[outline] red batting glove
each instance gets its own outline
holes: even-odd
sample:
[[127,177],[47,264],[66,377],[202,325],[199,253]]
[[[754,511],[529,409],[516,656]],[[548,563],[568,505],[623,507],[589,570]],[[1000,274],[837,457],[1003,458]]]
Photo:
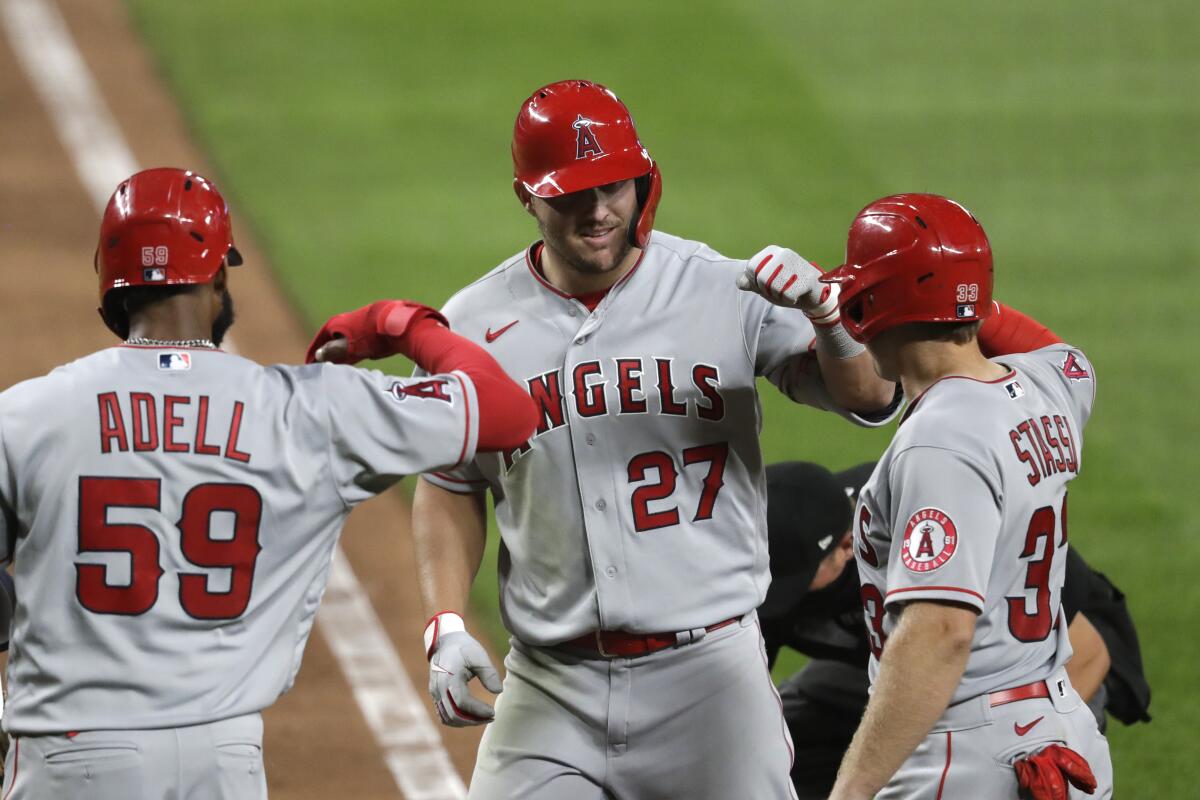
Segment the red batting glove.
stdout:
[[1070,748],[1058,745],[1051,745],[1036,753],[1025,757],[1014,764],[1020,787],[1034,800],[1069,800],[1067,782],[1087,794],[1091,794],[1096,790],[1097,782],[1086,760]]
[[340,363],[353,364],[365,359],[381,359],[398,353],[404,354],[402,338],[419,321],[429,319],[448,327],[446,319],[435,309],[415,302],[399,300],[387,300],[376,302],[362,308],[331,317],[317,333],[308,348],[305,361],[310,364],[316,362],[316,353],[322,346],[336,338],[345,338],[348,348],[344,356],[335,359]]

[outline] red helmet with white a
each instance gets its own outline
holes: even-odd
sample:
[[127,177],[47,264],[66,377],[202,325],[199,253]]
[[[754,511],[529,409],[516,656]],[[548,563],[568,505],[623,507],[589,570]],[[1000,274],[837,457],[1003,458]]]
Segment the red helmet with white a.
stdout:
[[889,196],[869,204],[858,213],[851,226],[848,237],[845,264],[823,276],[822,280],[840,285],[839,306],[844,327],[857,340],[865,343],[892,327],[911,322],[971,322],[983,319],[992,311],[993,269],[991,248],[983,228],[969,211],[954,201],[938,195],[910,193]]
[[512,149],[515,191],[524,204],[530,196],[551,198],[628,179],[636,179],[638,210],[629,232],[630,244],[644,248],[651,233],[655,213],[661,194],[661,179],[658,167],[640,142],[630,112],[612,91],[599,84],[583,80],[567,80],[550,84],[535,91],[522,105],[514,127]]

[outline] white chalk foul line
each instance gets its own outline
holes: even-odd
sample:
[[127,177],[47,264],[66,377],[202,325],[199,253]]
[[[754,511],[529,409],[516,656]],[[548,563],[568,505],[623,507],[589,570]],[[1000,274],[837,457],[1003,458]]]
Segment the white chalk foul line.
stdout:
[[417,692],[410,681],[376,613],[345,557],[338,551],[332,563],[327,589],[318,617],[324,635],[347,677],[359,706],[382,749],[389,769],[408,800],[443,800],[449,798],[466,798],[466,789],[444,748],[438,731],[427,716],[425,694]]
[[[316,622],[351,686],[356,702],[383,753],[385,763],[407,800],[462,800],[467,792],[425,710],[425,703],[411,683],[377,615],[340,547],[335,548],[326,594]],[[138,163],[102,97],[56,5],[50,0],[0,0],[0,11],[11,48],[46,107],[93,206],[102,211],[117,184],[138,170]],[[224,349],[234,350],[228,338]]]
[[12,49],[49,112],[53,123],[93,204],[101,211],[118,184],[137,170],[137,163],[118,126],[108,109],[56,6],[46,0],[3,0],[2,6],[5,26]]

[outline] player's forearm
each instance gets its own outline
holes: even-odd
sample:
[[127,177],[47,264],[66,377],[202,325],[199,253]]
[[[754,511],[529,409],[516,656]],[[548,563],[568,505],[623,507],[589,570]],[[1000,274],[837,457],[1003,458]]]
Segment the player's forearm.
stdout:
[[530,395],[510,378],[496,360],[478,345],[451,331],[432,319],[424,319],[413,325],[402,338],[405,350],[418,365],[430,373],[444,373],[460,371],[468,375],[475,386],[479,409],[479,432],[477,450],[484,451],[514,449],[528,440],[537,424],[537,409]]
[[486,541],[485,501],[483,494],[458,494],[439,488],[422,479],[418,481],[413,501],[413,532],[420,589],[426,617],[445,611],[464,613],[472,583],[481,563]]
[[892,402],[895,392],[895,384],[878,376],[869,354],[865,352],[849,358],[838,358],[817,348],[817,355],[825,385],[832,399],[841,407],[857,413],[870,415],[886,409]]
[[975,612],[960,607],[919,601],[906,609],[894,634],[888,641],[881,661],[879,675],[862,721],[842,762],[831,800],[865,800],[873,797],[890,779],[925,737],[944,712],[964,672],[975,624]]
[[1071,683],[1084,700],[1090,702],[1102,684],[1110,668],[1111,660],[1107,647],[1099,633],[1082,612],[1076,614],[1068,629],[1068,633],[1073,653],[1067,665],[1067,670]]

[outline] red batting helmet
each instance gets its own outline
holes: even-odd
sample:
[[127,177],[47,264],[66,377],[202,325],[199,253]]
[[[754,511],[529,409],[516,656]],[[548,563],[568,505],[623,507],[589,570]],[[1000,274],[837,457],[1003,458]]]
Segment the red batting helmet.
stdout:
[[231,223],[226,202],[210,181],[192,172],[175,168],[155,168],[138,172],[120,184],[110,199],[103,215],[95,263],[100,280],[101,303],[110,290],[127,287],[209,283],[224,264],[235,266],[243,262],[233,243]]
[[993,267],[990,245],[982,227],[970,212],[954,201],[937,195],[912,193],[889,196],[873,202],[859,212],[849,230],[845,264],[828,273],[822,280],[840,284],[839,306],[844,327],[857,341],[868,342],[887,329],[910,322],[969,322],[983,319],[992,309]]
[[567,80],[550,84],[535,91],[522,105],[515,123],[512,148],[515,192],[524,203],[531,194],[545,199],[629,179],[637,179],[639,212],[629,231],[630,243],[643,248],[649,238],[661,190],[661,178],[657,166],[640,142],[630,112],[612,91],[599,84],[582,80]]

